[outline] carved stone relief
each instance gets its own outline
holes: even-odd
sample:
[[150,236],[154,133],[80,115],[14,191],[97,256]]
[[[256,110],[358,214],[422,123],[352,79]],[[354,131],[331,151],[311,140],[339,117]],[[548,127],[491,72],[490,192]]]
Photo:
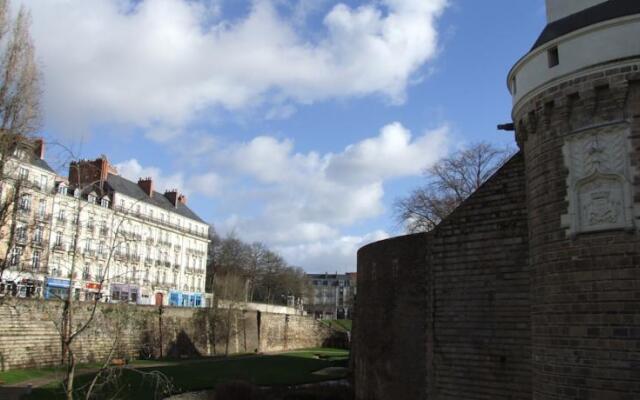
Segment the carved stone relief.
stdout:
[[579,233],[613,229],[634,229],[634,210],[632,190],[632,178],[630,165],[629,126],[626,122],[619,122],[594,127],[577,132],[567,138],[563,149],[565,164],[570,172],[567,180],[569,211],[563,218],[563,224],[567,229],[567,233],[572,236]]

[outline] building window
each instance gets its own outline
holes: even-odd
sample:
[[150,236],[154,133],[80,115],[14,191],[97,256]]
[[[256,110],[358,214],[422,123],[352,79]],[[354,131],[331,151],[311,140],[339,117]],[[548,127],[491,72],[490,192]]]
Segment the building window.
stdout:
[[555,46],[547,50],[548,62],[548,64],[549,68],[553,68],[559,64],[559,55],[558,48],[559,47]]
[[93,194],[89,194],[88,197],[88,202],[91,204],[96,204],[96,196]]
[[39,245],[42,244],[42,227],[39,226],[35,228],[34,235],[34,242]]
[[21,167],[20,166],[19,173],[19,178],[22,180],[27,180],[29,176],[29,171],[27,168]]
[[27,230],[26,226],[18,226],[15,231],[15,235],[18,242],[22,242],[26,241]]
[[10,264],[11,266],[15,266],[19,264],[22,251],[21,252],[21,248],[17,247],[13,247],[10,254]]
[[64,209],[60,209],[58,213],[58,221],[63,222],[63,224],[66,220],[65,215],[65,211]]
[[101,207],[108,208],[109,206],[109,199],[107,197],[103,197],[101,200]]
[[31,196],[27,195],[22,195],[20,198],[19,205],[19,209],[25,211],[29,211],[31,207]]
[[79,188],[76,188],[73,193],[75,198],[80,198],[80,196],[81,192]]
[[121,210],[124,210],[125,208],[125,201],[126,200],[122,199],[120,201],[120,206]]
[[41,199],[39,202],[38,211],[38,215],[40,218],[44,218],[45,217],[46,209],[46,201],[45,199]]
[[67,187],[63,184],[61,183],[58,188],[58,193],[62,195],[67,195]]
[[62,245],[62,240],[63,236],[62,232],[57,232],[55,238],[55,242],[54,242],[56,247],[61,247]]
[[32,267],[34,271],[40,269],[40,250],[35,250],[34,249],[33,254],[31,257],[31,267]]

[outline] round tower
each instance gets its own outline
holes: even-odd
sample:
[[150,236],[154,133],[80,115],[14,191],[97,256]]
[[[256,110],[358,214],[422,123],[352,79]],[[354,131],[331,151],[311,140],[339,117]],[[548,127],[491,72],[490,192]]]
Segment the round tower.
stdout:
[[532,349],[533,399],[640,399],[640,236],[640,34],[640,0],[546,0],[548,23],[531,50],[512,69],[507,80],[514,102],[512,114],[518,143],[525,156],[532,288]]

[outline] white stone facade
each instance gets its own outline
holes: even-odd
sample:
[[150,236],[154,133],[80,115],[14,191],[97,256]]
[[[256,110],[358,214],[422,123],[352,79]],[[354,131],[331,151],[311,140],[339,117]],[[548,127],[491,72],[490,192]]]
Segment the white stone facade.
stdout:
[[[31,232],[39,226],[44,230],[40,244],[35,246],[32,232],[26,239],[20,263],[7,269],[3,281],[8,282],[24,281],[26,271],[35,282],[36,289],[32,295],[56,298],[70,292],[77,300],[89,300],[98,295],[102,301],[160,305],[204,307],[206,264],[209,226],[189,210],[183,202],[178,202],[177,192],[173,192],[173,204],[164,195],[151,191],[151,196],[141,195],[137,184],[117,176],[111,168],[99,182],[89,182],[73,185],[65,178],[56,177],[51,170],[47,176],[47,187],[32,196],[30,214],[24,216]],[[120,185],[125,184],[129,191],[138,188],[137,199],[117,190],[119,186],[108,184],[115,178]],[[31,268],[28,261],[39,248],[42,256],[38,267]],[[31,166],[32,174],[39,176],[45,174]],[[40,201],[44,201],[44,211],[40,211]]]

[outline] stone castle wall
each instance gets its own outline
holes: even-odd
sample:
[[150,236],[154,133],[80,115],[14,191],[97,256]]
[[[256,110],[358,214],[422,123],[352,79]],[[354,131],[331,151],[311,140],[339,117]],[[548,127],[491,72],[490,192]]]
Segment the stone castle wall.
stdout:
[[353,350],[357,399],[458,399],[462,398],[513,399],[527,398],[530,387],[530,360],[529,275],[526,240],[527,228],[523,180],[523,158],[519,153],[433,232],[396,238],[372,244],[361,249],[358,255],[358,277],[359,281]]
[[[567,399],[628,400],[640,398],[640,62],[627,60],[580,72],[515,105],[516,138],[521,151],[433,231],[427,234],[397,238],[364,246],[357,255],[359,284],[353,343],[356,398],[360,400],[415,399]],[[390,324],[402,324],[405,328],[394,331]]]
[[605,66],[577,76],[538,94],[517,108],[514,114],[519,144],[525,153],[530,221],[530,246],[532,270],[532,313],[533,399],[640,399],[640,175],[640,63],[636,61],[623,66]]
[[[72,346],[79,362],[99,362],[105,359],[113,347],[115,357],[132,358],[143,358],[158,357],[162,347],[162,355],[175,358],[204,356],[216,354],[254,352],[267,352],[291,349],[344,344],[344,338],[323,324],[308,317],[289,315],[264,313],[253,311],[174,308],[163,308],[161,317],[157,307],[108,304],[99,303],[94,320]],[[57,301],[21,300],[0,305],[0,370],[59,365],[61,355],[61,345],[58,330],[63,303]],[[86,321],[91,311],[91,303],[75,303],[72,323],[76,328]]]

